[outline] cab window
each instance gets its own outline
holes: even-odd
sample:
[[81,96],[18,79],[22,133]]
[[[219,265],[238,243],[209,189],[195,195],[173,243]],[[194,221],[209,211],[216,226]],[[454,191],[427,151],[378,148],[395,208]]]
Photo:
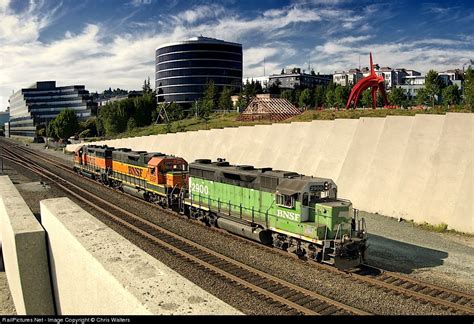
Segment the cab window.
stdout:
[[276,204],[287,208],[294,208],[295,204],[295,202],[294,195],[288,195],[278,194]]
[[308,193],[305,193],[303,194],[302,205],[307,207],[308,205],[309,207],[309,197]]

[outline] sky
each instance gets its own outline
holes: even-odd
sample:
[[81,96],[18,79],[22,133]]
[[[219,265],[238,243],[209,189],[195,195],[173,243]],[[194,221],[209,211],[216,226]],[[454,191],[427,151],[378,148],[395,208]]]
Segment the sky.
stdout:
[[425,73],[431,69],[439,71],[463,67],[465,63],[474,58],[474,0],[437,1],[389,0],[262,0],[254,1],[222,0],[216,1],[192,0],[0,0],[0,111],[6,110],[11,93],[41,80],[56,80],[58,86],[82,84],[91,92],[114,88],[139,90],[147,77],[154,85],[154,53],[156,48],[165,43],[183,40],[200,35],[243,44],[244,56],[244,78],[254,78],[280,72],[282,68],[301,67],[306,70],[310,67],[319,73],[331,73],[352,68],[368,66],[368,54],[372,50],[375,62],[382,66],[412,69]]

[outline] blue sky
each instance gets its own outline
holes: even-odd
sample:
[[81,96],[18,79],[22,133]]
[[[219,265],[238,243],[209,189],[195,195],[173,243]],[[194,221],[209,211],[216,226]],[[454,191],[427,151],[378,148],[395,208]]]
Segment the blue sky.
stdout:
[[412,68],[424,73],[431,69],[440,71],[461,67],[470,59],[474,59],[474,1],[422,1],[404,0],[400,1],[334,0],[275,0],[244,1],[224,0],[219,1],[175,0],[0,0],[0,110],[5,110],[10,93],[39,80],[57,80],[59,85],[84,84],[91,91],[102,91],[110,87],[114,88],[139,89],[147,77],[154,79],[154,51],[160,44],[186,39],[199,34],[244,44],[244,77],[260,77],[264,75],[263,61],[265,57],[266,74],[279,73],[285,67],[300,66],[307,70],[309,64],[316,72],[327,73],[359,66],[359,58],[363,67],[368,65],[368,52],[373,51],[375,61],[383,66]]

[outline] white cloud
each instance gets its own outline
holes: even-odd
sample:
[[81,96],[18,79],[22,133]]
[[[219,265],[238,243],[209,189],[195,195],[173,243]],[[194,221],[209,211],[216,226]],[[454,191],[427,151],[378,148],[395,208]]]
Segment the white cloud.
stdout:
[[362,42],[371,38],[373,37],[370,35],[364,35],[362,36],[350,36],[342,38],[335,40],[336,43],[341,44],[346,44],[357,43]]
[[137,7],[143,5],[147,5],[151,4],[152,0],[133,0],[129,3],[133,6]]
[[0,41],[2,45],[21,44],[34,41],[38,38],[40,31],[46,27],[52,22],[52,18],[58,7],[46,13],[38,14],[43,6],[42,2],[37,3],[34,1],[30,1],[29,7],[24,11],[20,13],[14,13],[10,5],[10,0],[0,0]]
[[225,12],[225,8],[219,5],[215,5],[211,4],[212,5],[208,5],[196,6],[189,10],[187,10],[173,17],[175,21],[180,22],[190,23],[194,23],[204,18],[208,19],[213,18],[223,15]]
[[[189,10],[152,22],[129,22],[137,26],[145,24],[146,28],[137,28],[121,34],[113,33],[114,29],[99,23],[90,23],[78,32],[63,31],[63,36],[53,41],[45,42],[40,40],[41,31],[54,21],[57,8],[46,10],[42,2],[32,2],[23,13],[14,13],[10,9],[8,0],[0,0],[0,72],[0,110],[4,109],[12,92],[40,80],[56,80],[59,85],[83,84],[91,91],[102,91],[109,88],[139,89],[147,77],[154,79],[154,51],[158,45],[185,39],[201,34],[205,36],[243,43],[244,47],[244,77],[259,77],[263,75],[263,61],[265,57],[266,74],[278,73],[282,68],[297,65],[302,66],[304,60],[310,60],[316,71],[325,73],[355,67],[361,54],[363,66],[368,65],[364,58],[368,57],[368,49],[373,49],[376,61],[383,65],[412,68],[424,71],[428,68],[442,69],[456,67],[458,63],[474,56],[471,46],[464,46],[473,40],[470,35],[456,39],[430,38],[404,43],[383,44],[370,35],[355,35],[348,33],[342,37],[330,39],[317,46],[307,42],[304,46],[315,47],[311,54],[292,44],[290,39],[294,36],[300,37],[302,24],[321,22],[323,38],[340,32],[340,26],[351,23],[360,28],[368,30],[367,16],[361,17],[353,12],[326,6],[315,8],[305,7],[301,1],[289,6],[258,13],[252,17],[242,16],[216,4],[196,6]],[[131,2],[141,6],[151,2],[147,0]],[[330,1],[323,1],[325,5],[331,5]],[[259,43],[247,41],[258,39]],[[376,10],[371,7],[368,11]]]
[[467,41],[448,39],[423,39],[408,42],[376,43],[376,42],[360,44],[356,43],[349,43],[351,45],[341,44],[340,40],[333,40],[326,42],[322,45],[315,47],[312,53],[313,60],[319,63],[324,73],[334,73],[334,71],[346,70],[358,66],[359,56],[361,59],[361,67],[368,66],[368,52],[372,49],[374,57],[374,62],[382,66],[389,66],[393,68],[405,68],[414,69],[424,73],[431,69],[442,71],[455,68],[460,68],[470,57],[474,57],[474,49],[465,47],[470,45]]

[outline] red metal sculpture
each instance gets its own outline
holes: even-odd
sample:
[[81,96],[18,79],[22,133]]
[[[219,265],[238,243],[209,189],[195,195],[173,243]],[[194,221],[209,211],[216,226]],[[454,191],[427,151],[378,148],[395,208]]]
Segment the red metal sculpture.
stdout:
[[384,105],[388,107],[388,102],[385,90],[385,86],[384,77],[376,74],[373,66],[372,53],[370,53],[370,75],[362,79],[356,84],[352,90],[345,108],[349,109],[352,103],[355,110],[358,101],[360,96],[365,89],[371,88],[372,100],[373,105],[373,109],[376,109],[377,103],[377,88],[381,93],[382,97],[384,101]]

